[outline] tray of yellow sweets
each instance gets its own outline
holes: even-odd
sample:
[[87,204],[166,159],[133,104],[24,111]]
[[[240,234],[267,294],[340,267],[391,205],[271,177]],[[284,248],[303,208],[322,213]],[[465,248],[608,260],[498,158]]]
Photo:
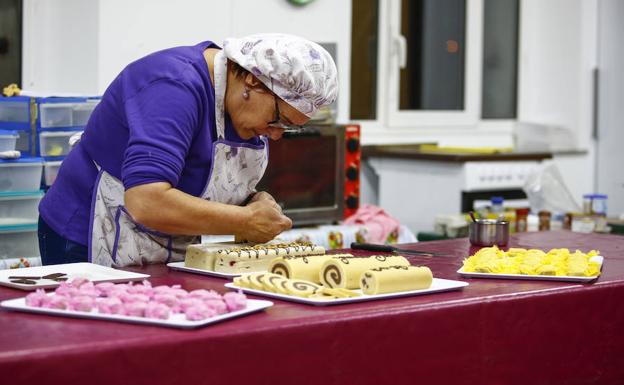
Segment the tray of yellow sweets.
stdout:
[[510,248],[506,251],[501,250],[494,246],[481,249],[473,255],[464,260],[463,265],[457,272],[463,277],[476,278],[490,278],[563,281],[568,282],[590,282],[598,278],[601,273],[604,258],[595,249],[585,253],[578,250],[573,252],[566,248],[552,249],[547,252],[537,249]]

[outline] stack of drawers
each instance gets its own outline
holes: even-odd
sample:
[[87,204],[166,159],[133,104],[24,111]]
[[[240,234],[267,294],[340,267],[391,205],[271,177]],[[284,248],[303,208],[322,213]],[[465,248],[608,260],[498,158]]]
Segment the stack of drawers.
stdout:
[[47,97],[46,98],[18,96],[16,97],[0,97],[0,154],[17,149],[22,153],[19,159],[6,159],[0,155],[0,269],[34,266],[41,264],[37,235],[38,207],[44,193],[55,180],[62,161],[70,151],[69,137],[83,130],[99,100],[86,98]]
[[36,130],[38,139],[36,154],[44,158],[44,177],[43,184],[45,189],[51,186],[56,178],[62,161],[71,149],[69,142],[70,137],[79,132],[83,131],[93,111],[97,105],[99,99],[49,97],[51,98],[37,98]]
[[43,161],[41,158],[30,158],[26,157],[14,160],[0,160],[0,269],[34,266],[41,264],[37,235],[38,205],[43,196],[43,192],[39,189],[41,181]]

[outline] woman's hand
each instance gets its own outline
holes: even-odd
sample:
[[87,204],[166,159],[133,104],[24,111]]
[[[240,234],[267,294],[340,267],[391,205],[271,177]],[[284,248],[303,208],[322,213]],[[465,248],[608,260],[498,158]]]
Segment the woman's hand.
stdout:
[[272,195],[265,191],[261,191],[253,194],[252,198],[248,202],[251,203],[262,200],[269,200],[275,202],[277,201],[272,196]]
[[292,221],[287,217],[282,214],[281,208],[275,201],[271,195],[265,192],[261,192],[255,194],[250,203],[245,207],[249,212],[249,220],[236,238],[245,240],[251,242],[257,242],[262,243],[270,241],[282,232],[292,227]]

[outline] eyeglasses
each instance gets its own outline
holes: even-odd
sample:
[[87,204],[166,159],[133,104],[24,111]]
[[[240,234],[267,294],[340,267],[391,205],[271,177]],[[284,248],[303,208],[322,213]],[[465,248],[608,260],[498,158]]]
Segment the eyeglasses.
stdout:
[[293,124],[287,124],[283,122],[280,117],[281,113],[279,109],[278,98],[276,94],[272,92],[274,97],[275,107],[275,112],[273,121],[268,122],[268,126],[271,127],[282,129],[284,130],[284,133],[298,133],[305,129],[301,126]]

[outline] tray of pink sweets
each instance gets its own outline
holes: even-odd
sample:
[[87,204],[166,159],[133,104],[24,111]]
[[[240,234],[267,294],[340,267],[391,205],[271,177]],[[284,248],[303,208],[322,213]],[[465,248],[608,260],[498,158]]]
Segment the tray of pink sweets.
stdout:
[[53,292],[47,293],[41,288],[25,297],[2,301],[0,306],[10,310],[50,315],[134,323],[179,328],[196,328],[260,311],[274,305],[271,301],[249,299],[241,292],[230,291],[221,295],[215,291],[202,289],[187,291],[178,285],[170,286],[153,286],[147,281],[137,284],[117,284],[109,282],[97,283],[81,278],[62,283]]

